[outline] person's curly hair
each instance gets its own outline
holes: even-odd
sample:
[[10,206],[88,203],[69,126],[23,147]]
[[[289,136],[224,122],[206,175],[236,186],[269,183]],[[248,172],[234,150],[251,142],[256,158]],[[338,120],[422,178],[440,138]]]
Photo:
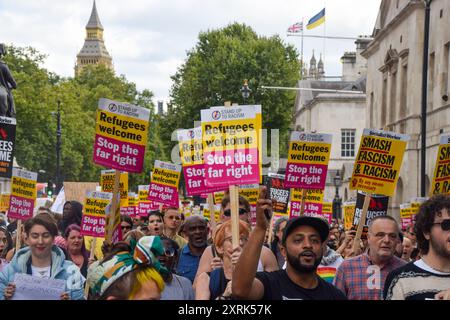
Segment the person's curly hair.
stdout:
[[429,241],[425,237],[425,233],[430,233],[436,214],[443,209],[447,209],[448,212],[450,212],[450,194],[439,194],[433,196],[428,200],[421,205],[419,209],[419,212],[416,217],[416,222],[414,227],[414,231],[416,235],[418,247],[422,254],[427,254],[429,250]]

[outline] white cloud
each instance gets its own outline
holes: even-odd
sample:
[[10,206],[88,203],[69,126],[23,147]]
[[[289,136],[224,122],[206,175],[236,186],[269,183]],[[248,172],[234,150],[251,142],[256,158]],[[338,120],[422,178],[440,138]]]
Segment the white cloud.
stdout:
[[[326,5],[326,25],[327,35],[348,36],[354,37],[363,34],[371,34],[378,11],[380,0],[361,1],[355,0],[330,0],[326,1],[290,0],[156,0],[97,0],[97,7],[101,21],[105,29],[105,43],[108,50],[113,57],[115,68],[118,74],[125,74],[128,79],[136,83],[139,89],[147,88],[154,92],[156,98],[167,100],[172,83],[170,78],[186,58],[186,52],[195,46],[199,32],[221,28],[233,22],[245,23],[254,29],[260,35],[271,36],[277,33],[286,43],[293,44],[300,52],[300,37],[286,37],[286,30],[288,26],[304,18],[305,23]],[[2,24],[0,31],[0,42],[11,43],[21,46],[32,46],[49,56],[44,67],[63,76],[72,76],[76,55],[83,45],[85,34],[85,27],[91,12],[92,0],[1,0],[0,5],[0,20]],[[325,44],[325,68],[328,75],[339,75],[341,71],[340,58],[344,52],[356,50],[353,41],[327,40]],[[308,61],[314,48],[317,58],[324,50],[324,41],[319,39],[304,38],[304,58]],[[323,34],[323,26],[313,30],[306,30],[305,34]]]

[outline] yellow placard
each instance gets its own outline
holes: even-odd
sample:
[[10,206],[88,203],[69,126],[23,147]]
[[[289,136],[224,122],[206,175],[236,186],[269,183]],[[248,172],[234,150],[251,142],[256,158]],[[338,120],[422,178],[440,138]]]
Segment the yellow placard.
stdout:
[[[312,203],[323,203],[324,193],[324,191],[320,189],[310,189],[306,190],[305,202]],[[302,202],[302,189],[298,188],[292,188],[291,199],[291,201],[300,202]]]
[[36,199],[37,195],[36,181],[14,176],[12,177],[11,194],[12,196],[21,197],[34,200]]
[[436,194],[450,194],[450,135],[441,136],[436,162],[433,179],[430,191],[431,195]]
[[221,204],[222,200],[224,196],[224,192],[214,192],[214,202],[217,206],[217,204]]
[[180,172],[175,171],[163,168],[158,168],[154,167],[151,182],[167,186],[178,188],[178,185],[180,177]]
[[111,200],[111,199],[90,198],[86,198],[85,205],[83,209],[85,214],[90,216],[101,217],[106,218],[105,209],[108,204],[110,204]]
[[332,214],[332,203],[328,202],[324,202],[322,208],[322,214]]
[[96,130],[96,134],[109,138],[125,142],[143,146],[147,146],[148,126],[148,121],[130,117],[122,116],[114,113],[99,109],[97,111]]
[[0,211],[7,212],[9,208],[10,198],[10,194],[1,194],[0,199]]
[[377,194],[391,196],[394,194],[397,181],[399,177],[404,153],[409,136],[405,135],[365,128],[355,163],[350,185],[350,190],[360,190],[372,194]]
[[291,141],[289,147],[288,162],[295,163],[316,164],[320,164],[327,165],[329,161],[330,153],[330,144],[326,143],[308,142],[304,141],[300,143],[297,141]]
[[402,206],[401,205],[400,212],[400,216],[402,219],[411,218],[412,216],[412,209],[410,205],[406,206],[406,205]]
[[[120,207],[126,207],[129,205],[128,202],[128,172],[121,172],[120,175],[119,187],[120,197]],[[101,192],[112,192],[113,190],[115,175],[115,170],[102,170],[101,177]]]
[[344,222],[344,228],[346,231],[351,230],[353,225],[354,215],[356,204],[356,202],[353,202],[349,203],[343,203],[342,210],[343,210]]
[[250,185],[247,189],[246,187],[248,186],[243,186],[239,188],[239,195],[244,197],[248,200],[250,205],[256,205],[257,203],[258,198],[259,194],[259,185]]
[[187,130],[181,130],[178,137],[180,153],[182,165],[185,166],[199,165],[203,164],[203,149],[202,140],[201,127]]
[[[210,211],[208,207],[206,205],[203,209],[203,216],[209,220],[210,220]],[[220,215],[220,211],[216,210],[215,211],[215,221],[219,221]]]

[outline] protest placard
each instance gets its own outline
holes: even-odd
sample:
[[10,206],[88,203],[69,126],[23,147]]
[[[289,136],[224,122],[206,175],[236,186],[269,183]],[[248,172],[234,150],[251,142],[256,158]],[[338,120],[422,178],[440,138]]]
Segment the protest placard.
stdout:
[[148,200],[174,207],[179,207],[179,200],[178,187],[180,176],[181,170],[181,166],[176,164],[169,163],[156,160],[154,165],[153,172],[151,177],[151,181],[148,194]]
[[446,194],[450,194],[450,135],[442,135],[440,138],[440,143],[437,155],[436,163],[430,193],[433,194],[439,194],[441,193]]
[[[382,195],[371,195],[370,204],[369,204],[365,219],[365,222],[363,226],[363,230],[361,235],[361,239],[367,239],[368,226],[374,218],[378,216],[387,215],[389,197]],[[365,200],[365,194],[362,192],[358,192],[357,197],[354,216],[353,221],[353,229],[357,230],[361,217],[363,213],[363,207]]]
[[150,110],[129,104],[110,100],[103,98],[99,100],[97,114],[95,139],[93,157],[94,163],[110,168],[128,172],[138,173],[142,172],[143,164],[148,133],[148,123],[150,114]]
[[148,200],[148,193],[150,185],[139,185],[138,188],[138,203],[137,214],[140,216],[147,217],[150,211],[157,210],[158,210],[159,206],[158,202],[153,202]]
[[80,234],[84,236],[90,236],[102,238],[105,237],[106,219],[106,207],[111,204],[112,198],[113,198],[112,193],[107,192],[91,191],[87,191],[86,198],[83,209],[83,213],[81,225],[81,230]]
[[[255,112],[256,120],[256,124],[255,129],[257,133],[258,152],[260,179],[259,183],[263,184],[263,171],[262,167],[263,163],[263,146],[262,125],[262,106],[260,105],[242,105],[239,107],[246,108],[252,108]],[[219,109],[223,107],[221,107],[211,107],[210,110]]]
[[138,216],[137,210],[138,208],[139,199],[137,194],[132,192],[129,192],[128,195],[128,204],[126,207],[122,207],[121,205],[120,209],[121,215],[126,215],[131,217],[132,218]]
[[[304,201],[304,210],[303,214],[308,215],[321,215],[323,210],[323,198],[324,194],[323,190],[319,189],[308,189],[305,194]],[[290,214],[290,218],[297,217],[301,216],[301,207],[302,203],[303,189],[297,188],[293,188],[291,191],[291,199]]]
[[393,196],[400,172],[403,156],[409,136],[407,135],[372,129],[364,129],[362,139],[356,159],[350,185],[350,190],[359,190],[364,191],[370,194],[377,194],[389,196]]
[[187,196],[201,195],[202,198],[207,198],[208,194],[215,191],[222,190],[224,188],[210,187],[205,185],[205,171],[203,162],[202,127],[196,127],[196,128],[184,130],[178,130],[177,133],[179,143],[180,153],[186,189]]
[[416,216],[419,212],[420,206],[421,206],[423,202],[427,201],[430,198],[426,197],[414,197],[410,199],[411,207],[411,218],[412,222],[415,222]]
[[[101,180],[100,184],[102,192],[113,192],[114,185],[114,181],[116,170],[101,170]],[[128,206],[128,172],[121,172],[120,175],[119,185],[120,199],[120,207],[124,207]]]
[[401,204],[400,205],[400,212],[401,226],[402,230],[406,230],[406,228],[412,224],[412,217],[411,210],[412,212],[411,204],[409,203],[403,203]]
[[1,194],[0,199],[0,212],[4,212],[8,211],[10,202],[10,194],[8,193],[3,193],[5,194]]
[[50,279],[33,276],[23,273],[16,273],[14,276],[15,291],[12,300],[61,300],[61,296],[66,290],[66,281],[59,279]]
[[84,204],[87,191],[96,191],[97,186],[99,186],[99,182],[64,182],[63,185],[64,187],[65,201],[77,201]]
[[221,204],[222,200],[224,196],[225,192],[221,191],[219,192],[214,192],[214,202],[217,206],[217,204]]
[[16,119],[7,117],[0,116],[0,177],[3,178],[8,178],[8,179],[12,177],[14,155],[15,153],[15,143],[16,123]]
[[332,135],[328,134],[318,134],[298,132],[292,132],[289,147],[289,151],[285,177],[285,183],[286,187],[294,188],[315,189],[325,189],[325,184],[331,148]]
[[327,220],[330,225],[332,222],[332,203],[330,202],[323,202],[322,211],[322,217],[326,220]]
[[[202,204],[202,211],[204,218],[206,218],[210,221],[212,221],[211,214],[209,207],[210,206],[206,203],[204,204]],[[220,215],[220,208],[221,207],[214,205],[214,213],[215,213],[214,217],[215,221],[219,221]]]
[[247,199],[250,205],[250,207],[249,220],[251,224],[255,224],[256,222],[256,207],[259,194],[259,184],[252,184],[250,185],[243,185],[239,187],[239,195],[242,196]]
[[354,214],[356,205],[356,201],[347,201],[342,204],[342,208],[344,219],[344,230],[347,231],[352,229],[353,225]]
[[290,188],[285,187],[285,176],[278,174],[269,174],[266,178],[265,184],[267,188],[268,196],[269,199],[275,199],[276,203],[273,207],[273,212],[286,215],[289,201],[290,197]]
[[205,175],[206,185],[212,187],[225,187],[233,185],[241,185],[259,183],[258,142],[256,129],[257,127],[257,122],[254,108],[245,108],[239,106],[235,107],[227,107],[201,110]]
[[11,189],[10,202],[8,214],[8,218],[12,218],[21,220],[25,220],[29,219],[33,217],[33,213],[37,192],[36,185],[37,177],[37,173],[31,172],[16,168],[13,168],[12,178],[11,183]]

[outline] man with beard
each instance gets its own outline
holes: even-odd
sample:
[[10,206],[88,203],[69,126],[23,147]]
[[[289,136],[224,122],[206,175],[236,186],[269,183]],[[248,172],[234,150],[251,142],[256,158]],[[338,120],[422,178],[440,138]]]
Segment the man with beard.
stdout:
[[243,249],[233,273],[232,294],[234,298],[254,300],[344,300],[345,296],[340,291],[317,275],[316,270],[322,259],[323,243],[327,240],[329,231],[328,223],[319,218],[303,216],[290,220],[286,226],[282,239],[281,251],[287,262],[287,269],[270,272],[256,272],[259,256],[263,244],[266,230],[270,224],[264,213],[265,210],[272,210],[272,201],[265,198],[266,188],[262,186],[257,204],[256,219],[256,225],[251,234],[247,244]]
[[348,299],[353,300],[382,300],[383,290],[386,278],[390,272],[407,263],[394,255],[396,247],[399,242],[399,227],[397,222],[392,216],[377,216],[370,222],[368,230],[368,251],[360,255],[345,260],[338,268],[333,282],[335,286],[345,293]]
[[187,278],[193,282],[198,268],[200,259],[207,246],[207,238],[209,230],[208,229],[206,220],[202,217],[197,215],[193,215],[186,219],[184,226],[184,231],[188,238],[188,244],[184,246],[181,251],[177,269],[177,274]]
[[417,239],[417,243],[422,255],[421,259],[410,263],[390,273],[386,281],[384,296],[386,300],[405,300],[450,299],[450,194],[443,194],[434,196],[422,204],[416,217],[415,232]]

